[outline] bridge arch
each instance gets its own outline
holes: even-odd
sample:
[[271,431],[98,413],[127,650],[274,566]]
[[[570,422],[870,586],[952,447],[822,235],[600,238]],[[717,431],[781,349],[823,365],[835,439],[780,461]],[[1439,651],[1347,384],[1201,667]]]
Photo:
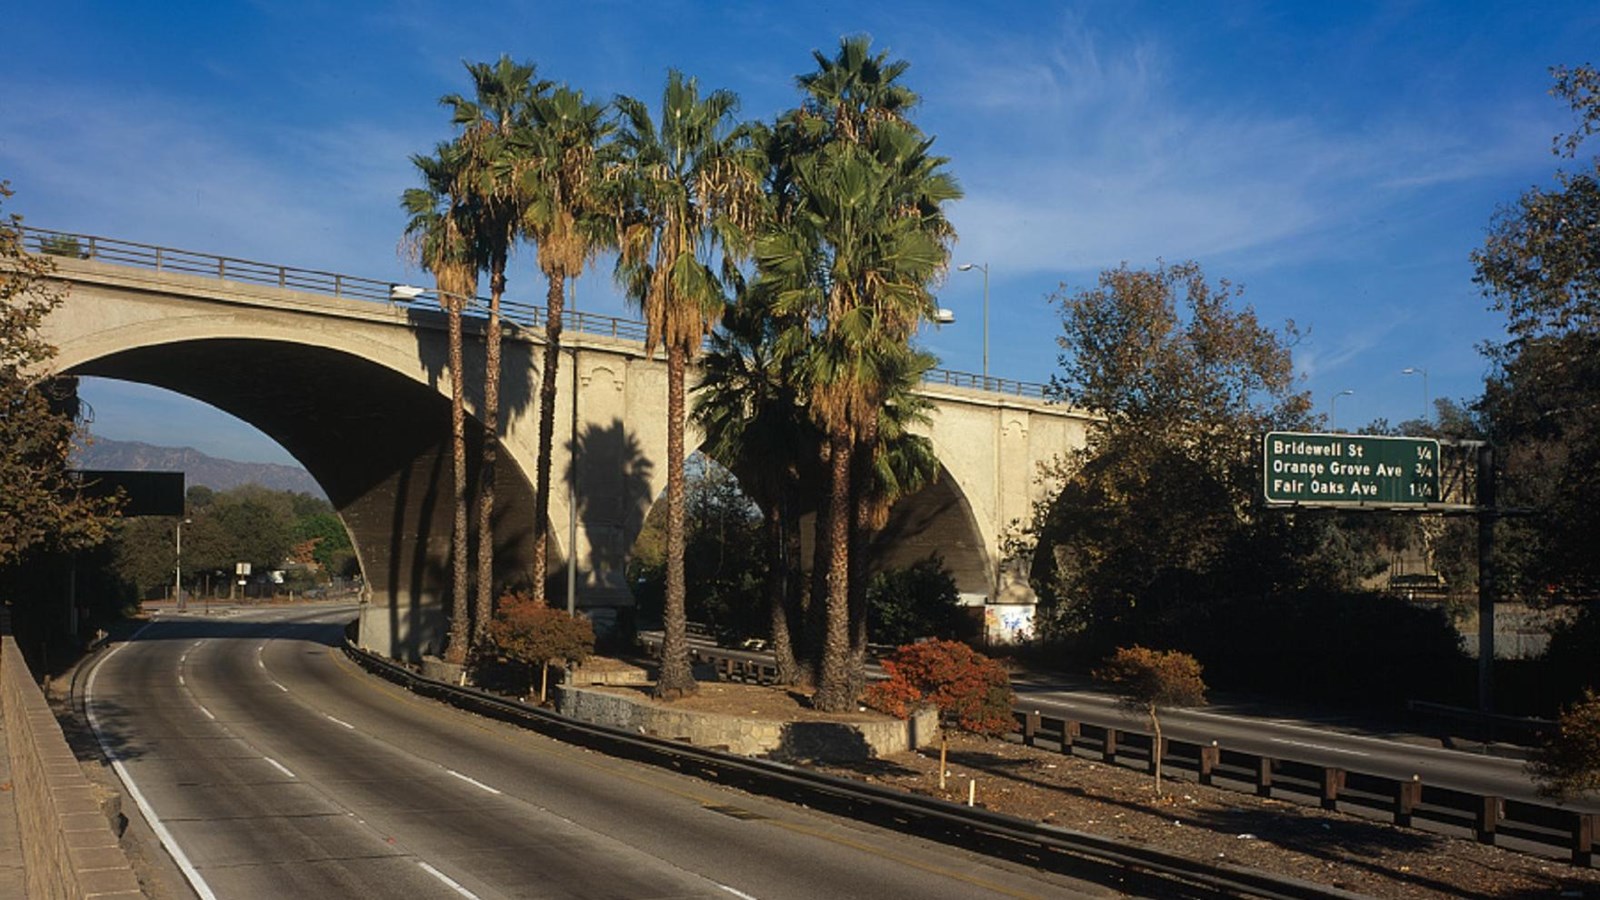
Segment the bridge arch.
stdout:
[[[62,371],[154,385],[197,399],[240,418],[270,436],[301,463],[324,490],[350,533],[372,604],[398,642],[393,651],[406,657],[439,652],[450,596],[452,481],[449,436],[450,403],[438,386],[420,382],[400,367],[384,363],[381,347],[334,348],[305,342],[305,335],[271,333],[252,336],[181,336],[182,328],[165,327],[134,335],[120,327],[94,341],[62,346]],[[497,509],[493,527],[496,584],[525,580],[531,558],[531,524],[519,516],[532,508],[532,485],[513,457],[496,466]],[[476,428],[468,428],[468,484],[475,484],[481,439]]]

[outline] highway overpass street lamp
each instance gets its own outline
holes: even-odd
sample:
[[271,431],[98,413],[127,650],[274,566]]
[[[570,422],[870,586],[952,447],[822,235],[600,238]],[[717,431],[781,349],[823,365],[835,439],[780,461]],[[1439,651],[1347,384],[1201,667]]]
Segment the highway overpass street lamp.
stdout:
[[1407,376],[1418,374],[1422,376],[1424,402],[1422,419],[1426,422],[1431,418],[1430,413],[1430,395],[1428,385],[1428,373],[1425,368],[1417,367],[1407,367],[1402,369],[1400,374]]
[[1336,393],[1330,398],[1329,405],[1329,424],[1330,430],[1337,431],[1337,421],[1336,416],[1337,402],[1340,397],[1354,395],[1353,389],[1346,389]]
[[958,266],[958,271],[964,272],[977,269],[983,272],[982,370],[985,389],[987,386],[989,367],[989,265],[985,263],[980,264],[966,263]]
[[425,288],[411,285],[399,284],[391,284],[389,290],[389,298],[391,302],[400,303],[410,303],[426,292]]

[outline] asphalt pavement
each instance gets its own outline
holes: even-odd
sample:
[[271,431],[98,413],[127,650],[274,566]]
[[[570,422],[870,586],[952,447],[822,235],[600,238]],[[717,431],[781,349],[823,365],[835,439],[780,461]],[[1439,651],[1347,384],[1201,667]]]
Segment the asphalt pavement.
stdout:
[[200,897],[628,897],[940,897],[1108,895],[1107,889],[719,787],[670,772],[605,757],[424,700],[361,672],[336,649],[350,611],[278,609],[216,617],[167,615],[97,661],[87,686],[88,710],[125,786]]

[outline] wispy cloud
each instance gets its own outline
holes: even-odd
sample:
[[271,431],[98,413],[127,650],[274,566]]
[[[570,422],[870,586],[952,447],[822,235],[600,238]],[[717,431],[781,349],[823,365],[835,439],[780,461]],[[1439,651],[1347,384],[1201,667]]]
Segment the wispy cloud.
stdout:
[[972,253],[1001,263],[1010,271],[1046,272],[1100,268],[1127,259],[1210,257],[1244,251],[1285,252],[1289,244],[1315,236],[1319,246],[1299,248],[1293,255],[1341,253],[1329,236],[1363,237],[1348,224],[1373,219],[1416,199],[1425,188],[1517,170],[1529,157],[1529,122],[1522,114],[1488,115],[1471,126],[1430,110],[1375,110],[1356,124],[1267,107],[1222,93],[1203,93],[1177,75],[1182,63],[1174,48],[1151,36],[1112,38],[1068,17],[1056,32],[945,46],[950,74],[940,85],[957,114],[943,117],[946,151],[987,156],[990,164],[966,178],[967,199],[952,213]]

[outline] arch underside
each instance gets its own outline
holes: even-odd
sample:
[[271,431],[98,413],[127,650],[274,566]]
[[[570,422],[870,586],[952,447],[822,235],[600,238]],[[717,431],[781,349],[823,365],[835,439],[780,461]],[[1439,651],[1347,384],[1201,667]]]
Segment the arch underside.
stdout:
[[[190,340],[121,350],[75,365],[68,374],[100,376],[158,386],[197,399],[240,418],[274,439],[301,463],[326,492],[352,536],[372,605],[363,614],[363,643],[398,657],[416,658],[440,650],[449,602],[452,517],[449,401],[435,388],[375,363],[336,350],[284,341],[230,338]],[[504,452],[496,468],[495,579],[498,586],[525,582],[531,558],[532,485]],[[468,485],[476,484],[482,437],[468,424]]]

